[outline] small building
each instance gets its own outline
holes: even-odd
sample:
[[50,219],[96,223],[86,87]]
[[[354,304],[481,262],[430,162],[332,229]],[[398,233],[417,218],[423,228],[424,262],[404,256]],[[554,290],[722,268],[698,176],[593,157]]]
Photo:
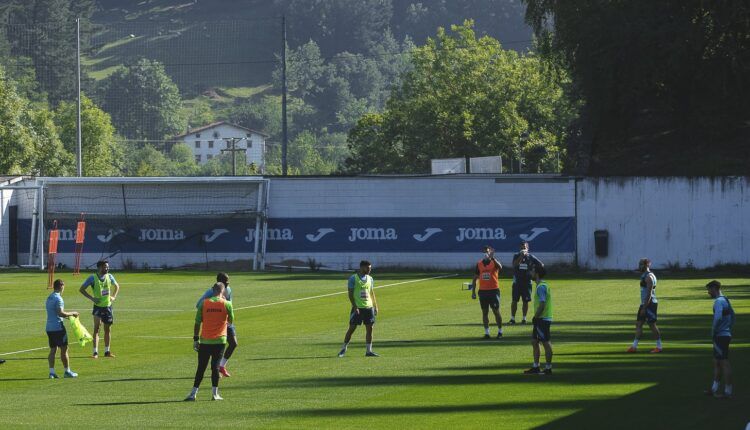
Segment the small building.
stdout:
[[224,121],[219,121],[200,127],[192,129],[185,133],[174,137],[173,140],[182,142],[190,147],[198,164],[204,164],[210,160],[222,154],[222,150],[232,149],[232,140],[236,140],[235,149],[245,150],[246,163],[258,166],[260,172],[265,172],[265,154],[267,134],[251,129]]

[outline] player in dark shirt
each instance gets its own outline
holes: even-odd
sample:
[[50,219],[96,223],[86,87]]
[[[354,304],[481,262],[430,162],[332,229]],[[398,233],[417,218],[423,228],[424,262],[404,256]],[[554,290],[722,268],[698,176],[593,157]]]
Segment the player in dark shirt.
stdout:
[[530,271],[532,266],[536,264],[543,267],[543,263],[533,255],[529,253],[529,246],[528,242],[524,241],[520,243],[520,249],[518,253],[514,254],[512,264],[514,271],[512,289],[511,314],[510,323],[512,325],[516,323],[515,318],[519,299],[523,300],[522,310],[523,316],[522,323],[525,324],[529,305],[531,300],[532,282]]

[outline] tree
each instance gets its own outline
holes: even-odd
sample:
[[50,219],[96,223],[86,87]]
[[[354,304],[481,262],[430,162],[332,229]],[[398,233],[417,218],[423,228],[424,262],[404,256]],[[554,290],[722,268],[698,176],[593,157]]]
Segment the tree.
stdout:
[[30,173],[30,166],[33,162],[34,156],[34,144],[32,135],[26,123],[28,116],[28,103],[17,94],[11,80],[6,80],[4,71],[0,68],[0,152],[2,156],[0,160],[0,171],[4,174],[25,174]]
[[4,174],[22,174],[55,176],[64,175],[71,172],[72,155],[67,152],[63,147],[58,136],[58,132],[52,120],[52,114],[45,108],[35,109],[28,101],[17,94],[14,82],[6,77],[0,66],[0,154],[0,171]]
[[569,142],[571,150],[578,154],[576,172],[583,174],[715,174],[746,173],[750,171],[746,161],[750,153],[745,143],[750,135],[747,130],[750,108],[750,62],[747,55],[750,50],[750,6],[747,1],[699,2],[641,0],[580,2],[525,0],[527,4],[526,18],[537,34],[546,59],[569,71],[575,83],[576,94],[585,100],[582,117],[573,130],[574,139]]
[[558,151],[567,126],[575,115],[576,106],[567,99],[563,90],[568,76],[558,71],[550,71],[539,58],[531,54],[522,56],[511,50],[504,50],[498,41],[487,36],[477,39],[470,20],[460,26],[452,26],[452,36],[440,28],[435,38],[430,38],[425,45],[412,51],[411,70],[404,74],[400,85],[391,93],[384,112],[364,115],[349,133],[350,157],[347,168],[352,172],[412,173],[429,171],[430,159],[436,158],[496,155],[534,160],[535,168],[554,170]]
[[[115,130],[107,113],[95,105],[93,101],[82,94],[81,103],[81,135],[82,157],[82,176],[111,176],[120,174],[117,148],[115,144]],[[73,154],[77,152],[77,103],[62,102],[56,111],[55,120],[60,132],[60,137],[66,150]]]
[[[200,174],[203,176],[232,176],[232,158],[231,154],[222,154],[208,161],[200,167]],[[236,155],[235,164],[235,174],[239,176],[246,175],[258,175],[258,168],[254,163],[247,164],[246,159],[240,154]]]
[[4,5],[7,15],[7,19],[11,29],[8,33],[13,55],[30,58],[33,63],[36,77],[43,91],[48,94],[50,102],[55,105],[64,100],[70,101],[76,98],[76,18],[82,18],[82,47],[85,48],[91,16],[96,8],[93,0],[10,0]]
[[290,40],[295,46],[310,40],[315,40],[325,48],[325,53],[329,55],[347,50],[355,52],[363,52],[379,42],[382,36],[388,29],[393,14],[391,0],[275,0],[277,7],[288,16],[288,23]]
[[39,176],[63,176],[74,175],[76,172],[76,167],[75,156],[65,148],[58,134],[58,130],[54,120],[54,113],[45,108],[41,108],[29,112],[30,127],[32,134],[32,140],[34,144],[34,151],[36,155],[32,164],[32,171]]
[[114,123],[120,133],[131,139],[163,139],[186,129],[186,122],[181,109],[181,98],[178,88],[166,73],[163,65],[156,61],[141,59],[137,63],[129,65],[115,72],[103,81],[98,92],[102,108],[111,115]]

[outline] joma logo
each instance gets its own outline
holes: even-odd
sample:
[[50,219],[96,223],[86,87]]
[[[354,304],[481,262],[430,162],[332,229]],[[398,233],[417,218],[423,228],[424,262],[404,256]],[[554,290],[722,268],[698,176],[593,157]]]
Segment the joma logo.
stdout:
[[185,239],[185,234],[183,230],[165,229],[141,229],[140,234],[138,238],[139,241],[176,241]]
[[348,240],[352,242],[359,240],[394,240],[398,239],[396,231],[394,228],[351,228]]
[[75,230],[65,229],[59,229],[59,235],[58,240],[61,241],[71,241],[75,240]]
[[462,242],[466,240],[503,240],[507,238],[503,228],[486,228],[458,228],[459,233],[456,237],[457,242]]
[[[288,228],[278,229],[273,229],[269,228],[266,232],[266,240],[275,240],[290,241],[294,239],[292,230]],[[244,238],[244,242],[253,242],[255,239],[255,229],[247,229],[247,234]]]

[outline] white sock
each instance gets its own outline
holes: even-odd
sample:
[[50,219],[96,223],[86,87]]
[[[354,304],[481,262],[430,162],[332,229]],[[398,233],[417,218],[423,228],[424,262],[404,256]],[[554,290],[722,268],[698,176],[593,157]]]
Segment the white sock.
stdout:
[[212,394],[215,396],[219,394],[218,391],[218,387],[212,387]]
[[191,391],[190,396],[194,397],[196,396],[199,389],[198,387],[193,387]]
[[54,374],[55,373],[55,369],[53,368],[49,368],[49,372],[50,374]]
[[502,328],[498,328],[498,334],[502,334],[503,332]]
[[226,358],[222,358],[220,361],[220,367],[225,367],[226,363],[227,363],[227,359]]
[[711,387],[712,392],[717,392],[719,387],[720,381],[714,380]]
[[65,372],[71,372],[71,369],[68,367],[66,367],[65,370]]
[[346,351],[348,347],[348,342],[344,342],[342,348],[342,349]]
[[105,348],[105,353],[109,353],[110,352],[110,348],[111,347],[107,346]]
[[662,349],[662,343],[661,338],[660,338],[656,340],[656,346],[658,349]]
[[550,369],[552,368],[552,364],[550,363],[546,363],[545,366],[546,369]]
[[526,316],[523,316],[522,321],[526,322],[524,321],[526,321]]
[[367,343],[366,346],[366,352],[372,352],[372,343]]
[[633,348],[637,348],[638,347],[639,339],[636,338],[633,342],[632,346]]
[[725,391],[724,389],[725,395],[732,395],[732,385],[725,385]]
[[490,331],[488,327],[486,328],[485,329],[485,334],[488,335],[490,334]]
[[99,348],[95,347],[93,349],[93,354],[98,354],[98,349]]
[[539,363],[538,362],[534,362],[533,364],[533,368],[537,368],[539,367]]
[[511,323],[512,322],[515,322],[515,317],[514,316],[510,318]]

